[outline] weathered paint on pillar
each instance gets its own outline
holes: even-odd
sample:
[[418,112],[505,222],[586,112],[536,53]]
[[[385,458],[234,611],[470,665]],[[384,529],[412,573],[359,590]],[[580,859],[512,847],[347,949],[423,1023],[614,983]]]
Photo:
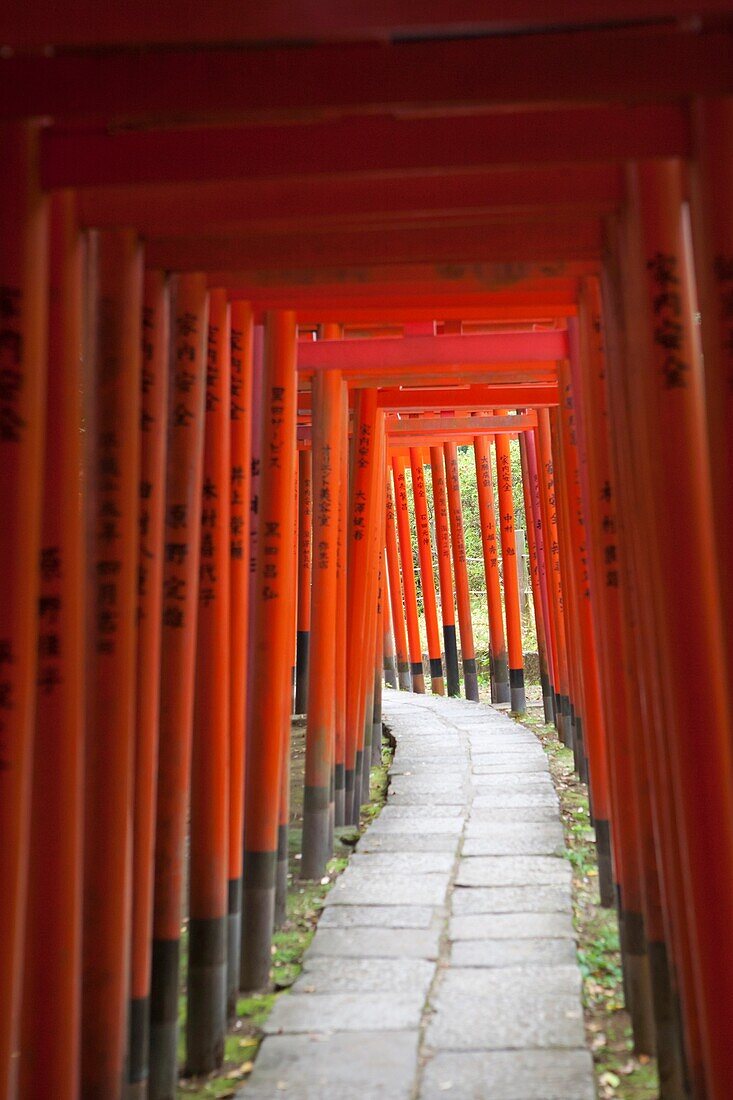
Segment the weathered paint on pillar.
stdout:
[[512,713],[524,713],[526,708],[522,643],[521,615],[519,601],[515,530],[515,517],[510,446],[509,436],[498,433],[495,438],[498,500],[502,554],[508,654],[509,665],[510,704]]
[[417,609],[417,601],[405,475],[405,460],[398,456],[392,458],[394,485],[395,513],[399,538],[399,551],[402,567],[402,575],[412,686],[414,692],[424,694],[425,688]]
[[0,402],[0,498],[4,527],[13,537],[0,539],[0,834],[3,838],[0,847],[0,1096],[15,1091],[18,1067],[17,1049],[21,1007],[20,990],[25,912],[25,880],[28,854],[31,768],[37,673],[39,576],[37,565],[40,545],[47,330],[47,209],[38,184],[38,126],[31,122],[0,126],[0,241],[0,335],[9,377]]
[[410,456],[414,508],[419,558],[421,587],[429,655],[432,693],[440,695],[445,695],[440,641],[438,631],[436,596],[432,557],[432,546],[428,513],[423,458],[421,448],[410,447]]
[[306,733],[305,788],[304,792],[302,874],[305,879],[320,878],[331,855],[330,820],[331,780],[335,747],[335,707],[338,517],[340,493],[341,399],[342,381],[338,371],[322,372],[313,379],[312,400],[313,431],[312,436],[314,506],[313,519],[313,584],[309,705]]
[[297,596],[297,636],[295,714],[306,714],[308,705],[309,665],[309,647],[311,623],[311,588],[313,552],[313,492],[312,453],[310,449],[304,449],[298,453],[298,573]]
[[203,478],[200,511],[201,527],[190,823],[189,900],[186,1041],[186,1071],[193,1076],[211,1072],[222,1065],[226,1027],[227,976],[230,697],[230,543],[231,433],[230,429],[231,373],[230,309],[225,290],[210,291],[205,400]]
[[227,1011],[230,1019],[235,1016],[239,981],[240,959],[242,875],[242,842],[244,814],[245,741],[246,729],[249,596],[249,542],[253,399],[253,315],[249,302],[239,300],[231,303],[230,312],[231,329],[230,458],[230,563],[230,697],[228,887]]
[[85,804],[81,1076],[80,1095],[91,1100],[121,1096],[127,1032],[131,917],[132,818],[135,726],[139,496],[141,341],[143,272],[141,248],[133,231],[119,230],[99,233],[96,272],[93,362],[94,379],[90,403],[90,494],[89,629],[87,651],[87,722],[85,752]]
[[245,991],[259,990],[268,985],[274,910],[284,712],[288,695],[292,646],[290,605],[294,579],[293,550],[296,404],[296,330],[294,313],[274,310],[266,315],[262,418],[262,455],[259,494],[260,547],[257,559],[256,586],[253,613],[255,617],[253,663],[253,683],[258,688],[251,696],[246,768],[241,983]]
[[[32,794],[18,1098],[28,1100],[45,1092],[61,1100],[77,1100],[79,1085],[82,857],[83,847],[84,630],[83,613],[84,564],[82,495],[80,489],[83,455],[81,392],[83,247],[76,220],[73,193],[59,191],[51,199],[50,234],[48,379],[42,528],[41,532],[37,698]],[[51,1011],[54,1025],[45,1028],[41,1023]]]
[[412,690],[410,667],[400,573],[399,554],[395,524],[395,508],[392,481],[389,470],[386,472],[386,503],[385,536],[387,564],[389,577],[389,591],[394,631],[399,688],[408,691]]
[[139,507],[137,680],[135,764],[132,925],[127,1073],[129,1099],[147,1096],[149,1069],[149,1037],[152,922],[159,709],[164,516],[165,512],[165,472],[170,342],[170,306],[167,279],[163,272],[150,271],[145,274],[142,329],[141,440]]
[[499,571],[499,549],[497,540],[490,437],[483,435],[475,437],[474,445],[479,511],[481,526],[482,548],[487,596],[489,631],[491,650],[491,674],[492,702],[505,703],[510,701],[508,660],[506,646]]
[[157,793],[151,1000],[150,1100],[175,1100],[178,1072],[178,1004],[180,937],[185,869],[185,848],[189,802],[199,576],[208,304],[205,276],[197,273],[176,278],[172,306],[172,352],[166,477],[158,782]]
[[446,670],[447,692],[449,696],[458,696],[460,692],[460,677],[455,620],[454,592],[451,566],[450,535],[443,450],[441,446],[430,446],[430,453],[437,556],[439,576],[441,614]]
[[464,687],[466,699],[479,702],[478,682],[475,655],[463,522],[457,449],[455,443],[444,443],[444,451],[455,582],[461,643],[461,652],[464,675]]

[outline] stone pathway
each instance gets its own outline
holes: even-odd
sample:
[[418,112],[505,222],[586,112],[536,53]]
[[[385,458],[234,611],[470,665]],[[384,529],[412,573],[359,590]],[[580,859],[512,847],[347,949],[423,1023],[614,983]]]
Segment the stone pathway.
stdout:
[[434,1100],[594,1100],[591,1058],[584,1045],[580,979],[571,920],[571,867],[560,855],[564,843],[558,804],[543,750],[532,733],[488,706],[387,691],[384,700],[384,719],[398,741],[387,804],[361,841],[347,868],[330,893],[301,974],[290,993],[277,999],[251,1077],[239,1096],[247,1100]]

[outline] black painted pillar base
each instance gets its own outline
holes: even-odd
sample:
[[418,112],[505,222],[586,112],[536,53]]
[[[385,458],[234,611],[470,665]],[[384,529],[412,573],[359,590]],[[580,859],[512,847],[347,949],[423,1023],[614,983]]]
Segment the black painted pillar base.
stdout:
[[394,656],[385,656],[383,666],[384,681],[386,685],[392,688],[397,688],[397,681],[396,664]]
[[363,750],[357,749],[355,763],[353,782],[353,790],[351,812],[351,818],[347,824],[358,825],[360,816],[362,787]]
[[193,918],[189,920],[189,953],[187,979],[186,1056],[186,1070],[188,1075],[208,1074],[221,1067],[224,1057],[224,1046],[226,1030],[227,978],[227,916],[212,918]]
[[298,631],[296,638],[296,669],[295,692],[295,714],[307,714],[308,698],[309,652],[310,631]]
[[631,1017],[635,1052],[653,1057],[656,1052],[656,1032],[653,1009],[650,969],[642,914],[625,911],[620,922],[622,963],[624,971],[624,985],[628,1011]]
[[373,711],[373,697],[371,693],[367,698],[367,706],[365,714],[364,733],[364,745],[361,762],[361,781],[360,806],[369,801],[371,757],[372,751]]
[[464,657],[463,662],[464,682],[465,698],[469,701],[479,702],[479,692],[476,662],[475,658],[465,659]]
[[146,1100],[148,1093],[149,1063],[149,1039],[150,997],[130,999],[128,1006],[128,1044],[126,1100]]
[[153,940],[150,1009],[150,1061],[149,1100],[176,1100],[178,1081],[178,1007],[180,940],[176,938],[171,940]]
[[287,824],[280,824],[278,828],[278,847],[276,873],[276,890],[274,920],[275,927],[280,927],[286,919],[287,901],[288,868],[289,852],[289,829]]
[[571,709],[570,700],[567,695],[560,695],[560,704],[562,719],[560,730],[562,743],[567,747],[572,748]]
[[425,687],[424,674],[422,662],[412,662],[410,668],[411,673],[412,689],[413,693],[425,694]]
[[447,690],[448,696],[455,697],[460,696],[460,673],[455,625],[451,624],[447,625],[443,624],[443,629]]
[[399,689],[405,691],[412,691],[412,682],[409,662],[398,662],[398,667],[397,665]]
[[430,659],[431,693],[438,695],[445,696],[445,687],[443,677],[443,670],[442,661],[440,657]]
[[596,847],[600,901],[601,906],[605,908],[613,908],[615,901],[615,893],[613,879],[610,825],[607,820],[595,820]]
[[240,969],[240,991],[247,993],[259,992],[268,988],[270,982],[271,950],[275,908],[275,888],[277,852],[249,852],[245,850],[244,861],[242,908],[242,927]]
[[688,1081],[682,1035],[680,1006],[675,995],[665,943],[661,941],[650,941],[647,947],[650,969],[657,1041],[657,1060],[661,1100],[689,1100],[692,1094]]
[[557,692],[554,693],[554,723],[557,730],[559,739],[562,741],[562,732],[561,728],[562,724],[562,696]]
[[242,887],[241,879],[234,879],[228,881],[228,921],[227,944],[227,1017],[231,1022],[236,1016],[236,1007],[239,985],[240,962],[241,926],[241,909]]
[[583,729],[582,718],[571,707],[571,728],[572,732],[571,745],[573,753],[573,757],[574,769],[579,778],[583,781],[584,760],[583,735]]
[[305,879],[320,879],[325,873],[326,865],[332,856],[332,846],[330,836],[330,797],[328,788],[306,786],[304,792],[303,829],[301,875]]
[[509,673],[510,695],[510,712],[515,715],[522,715],[526,713],[526,699],[524,681],[524,672],[523,668],[515,669],[510,668]]
[[541,681],[544,724],[549,725],[554,724],[555,720],[554,699],[554,695],[550,681],[547,673],[541,673]]
[[374,702],[372,720],[371,749],[371,767],[377,767],[381,765],[382,734],[382,685],[378,677],[375,683]]
[[506,654],[501,654],[493,658],[493,673],[495,688],[495,697],[494,702],[502,704],[511,702],[511,696],[509,678],[508,660]]
[[335,827],[342,827],[346,824],[345,811],[345,768],[343,764],[336,764],[334,771],[334,823]]
[[344,825],[351,825],[353,821],[354,795],[354,786],[355,778],[353,770],[346,769],[345,774],[344,801]]

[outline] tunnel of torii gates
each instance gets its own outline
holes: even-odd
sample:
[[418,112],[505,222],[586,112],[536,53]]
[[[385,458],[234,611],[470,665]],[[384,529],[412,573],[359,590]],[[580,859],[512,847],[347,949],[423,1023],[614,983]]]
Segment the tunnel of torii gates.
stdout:
[[[287,22],[278,3],[229,12],[224,0],[195,7],[24,4],[9,0],[0,18],[0,250],[0,1100],[174,1098],[177,1078],[177,1004],[182,913],[188,913],[186,1068],[193,1074],[217,1068],[236,993],[268,986],[272,930],[282,915],[286,873],[290,712],[307,713],[302,876],[321,877],[337,826],[356,821],[381,744],[381,688],[478,696],[457,454],[464,447],[475,457],[491,656],[491,698],[525,709],[509,441],[518,438],[545,713],[590,785],[602,903],[619,909],[627,1002],[638,1052],[658,1052],[664,1098],[729,1100],[733,1083],[733,782],[729,701],[733,650],[733,209],[733,48],[725,0],[638,2],[608,1],[602,28],[547,26],[533,0],[507,6],[503,25],[525,33],[440,38],[435,27],[484,28],[480,4],[395,3],[394,26],[413,28],[415,40],[387,34],[351,2],[300,5]],[[597,22],[597,6],[573,0],[578,25]],[[424,663],[418,627],[418,591],[429,653]]]

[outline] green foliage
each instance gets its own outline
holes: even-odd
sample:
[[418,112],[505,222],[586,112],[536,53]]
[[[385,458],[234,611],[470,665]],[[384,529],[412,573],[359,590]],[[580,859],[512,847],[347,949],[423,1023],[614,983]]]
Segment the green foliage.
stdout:
[[[458,446],[458,464],[469,586],[471,594],[472,617],[476,649],[488,648],[489,640],[485,578],[474,451],[472,446]],[[414,511],[411,470],[408,463],[406,471],[408,510],[410,518],[413,565],[415,573],[423,650],[427,651],[427,638],[424,624],[419,557]],[[518,440],[510,440],[510,449],[516,530],[527,531],[522,482],[521,460]],[[440,605],[431,466],[428,462],[424,467],[427,504],[432,536],[433,568],[439,615]],[[530,606],[523,623],[523,646],[526,651],[536,651],[537,641],[530,594],[528,601]],[[491,463],[494,485],[495,520],[499,531],[498,497],[496,489],[496,463],[495,446],[491,444]],[[500,554],[500,575],[503,579],[503,565]]]

